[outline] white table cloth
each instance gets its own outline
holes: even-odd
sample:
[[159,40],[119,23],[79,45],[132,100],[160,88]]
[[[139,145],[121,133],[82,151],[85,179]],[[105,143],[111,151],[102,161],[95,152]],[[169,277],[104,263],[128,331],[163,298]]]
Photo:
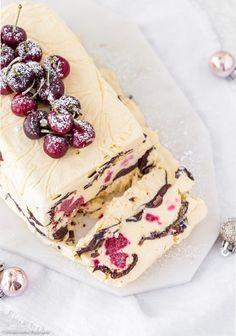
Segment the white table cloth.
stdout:
[[[11,254],[6,251],[0,251],[0,258],[10,265],[16,264],[24,268],[30,276],[31,284],[27,292],[18,298],[0,300],[0,330],[13,336],[14,332],[48,333],[60,336],[90,335],[119,336],[139,335],[182,336],[231,336],[235,335],[234,322],[234,299],[235,279],[234,275],[235,257],[224,258],[219,255],[219,242],[217,242],[190,283],[176,287],[125,298],[119,298],[98,291],[30,261]],[[214,78],[208,71],[207,62],[209,57],[214,51],[223,48],[236,55],[236,0],[147,0],[121,0],[95,0],[116,12],[139,24],[153,46],[210,131],[213,146],[221,215],[222,220],[236,214],[236,83]]]

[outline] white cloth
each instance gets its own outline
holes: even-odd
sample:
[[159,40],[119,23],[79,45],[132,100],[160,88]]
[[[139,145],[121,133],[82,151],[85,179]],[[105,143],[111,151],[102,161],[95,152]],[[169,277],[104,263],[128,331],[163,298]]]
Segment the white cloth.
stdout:
[[[219,255],[219,241],[214,247],[191,282],[185,285],[125,298],[119,298],[98,291],[37,264],[1,250],[0,255],[9,265],[16,264],[24,268],[30,277],[30,285],[25,294],[17,298],[1,300],[0,309],[2,313],[10,313],[13,318],[34,325],[25,325],[21,328],[36,330],[40,327],[57,335],[72,336],[76,335],[91,336],[103,334],[105,336],[151,335],[170,336],[174,335],[209,336],[234,336],[234,258],[223,258]],[[138,23],[181,88],[185,93],[209,129],[212,138],[222,219],[236,214],[236,185],[235,181],[236,161],[235,149],[236,143],[236,82],[229,82],[215,78],[209,73],[207,63],[209,56],[215,51],[221,48],[227,49],[230,39],[221,35],[221,41],[216,33],[217,28],[212,26],[209,18],[198,4],[204,1],[178,0],[159,0],[113,1],[97,0],[97,2],[109,6],[115,11]],[[233,30],[226,29],[234,42],[229,50],[236,55],[236,43],[235,39],[236,23]],[[233,16],[236,11],[236,3],[228,0],[228,14]],[[6,326],[2,323],[0,329],[12,330],[13,326]],[[222,20],[220,25],[226,27]]]

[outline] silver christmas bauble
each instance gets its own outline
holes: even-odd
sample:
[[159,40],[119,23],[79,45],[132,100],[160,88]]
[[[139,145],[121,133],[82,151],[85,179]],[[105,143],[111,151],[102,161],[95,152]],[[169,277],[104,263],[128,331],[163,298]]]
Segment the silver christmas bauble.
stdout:
[[220,234],[222,238],[222,248],[221,252],[223,256],[226,256],[230,254],[231,253],[235,252],[236,246],[236,218],[231,218],[226,221],[226,222],[222,224],[220,231]]

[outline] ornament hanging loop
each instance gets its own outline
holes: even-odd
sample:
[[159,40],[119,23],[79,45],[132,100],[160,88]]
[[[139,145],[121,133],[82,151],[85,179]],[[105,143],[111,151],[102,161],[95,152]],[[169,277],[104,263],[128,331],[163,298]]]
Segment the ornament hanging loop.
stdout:
[[222,256],[226,257],[226,256],[230,255],[230,254],[235,252],[235,246],[231,245],[230,243],[226,241],[222,241],[221,247],[222,245],[221,252]]

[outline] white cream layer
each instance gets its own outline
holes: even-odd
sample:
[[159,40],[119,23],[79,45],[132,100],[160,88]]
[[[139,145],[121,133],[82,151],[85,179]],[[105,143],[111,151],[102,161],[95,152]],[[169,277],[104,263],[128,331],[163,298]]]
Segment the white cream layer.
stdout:
[[[34,141],[27,138],[22,129],[23,119],[16,116],[12,113],[10,107],[12,96],[2,96],[0,116],[1,120],[0,127],[0,147],[4,160],[1,165],[3,189],[15,191],[20,201],[20,206],[29,208],[40,223],[46,226],[49,219],[47,212],[55,203],[54,199],[58,195],[64,196],[68,192],[77,190],[77,196],[83,196],[86,202],[94,197],[102,184],[102,179],[94,184],[89,190],[84,191],[84,186],[89,182],[88,175],[108,161],[119,153],[132,149],[134,150],[133,162],[143,155],[150,145],[148,140],[143,144],[143,130],[124,104],[117,98],[117,94],[106,82],[82,46],[75,34],[66,26],[62,20],[45,5],[41,4],[29,4],[25,3],[22,10],[20,24],[27,32],[29,38],[39,43],[42,47],[44,57],[54,54],[60,54],[68,60],[71,66],[71,73],[65,81],[66,93],[78,97],[82,105],[83,118],[88,121],[94,126],[96,133],[96,138],[93,144],[80,151],[71,148],[63,158],[56,160],[49,157],[43,152],[42,139]],[[1,14],[2,24],[14,22],[17,5],[15,4],[3,9]]]

